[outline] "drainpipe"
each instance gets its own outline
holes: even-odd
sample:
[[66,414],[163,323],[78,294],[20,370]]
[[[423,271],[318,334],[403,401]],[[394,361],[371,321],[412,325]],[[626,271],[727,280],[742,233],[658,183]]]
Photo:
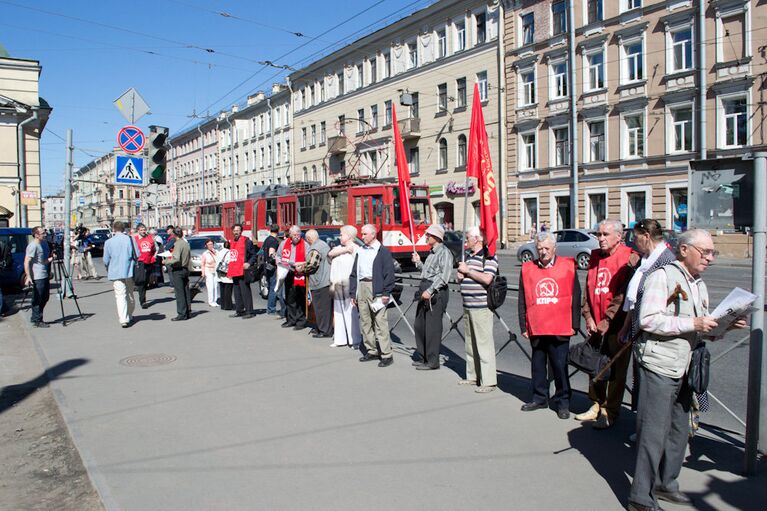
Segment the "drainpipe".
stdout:
[[226,120],[227,124],[229,125],[230,159],[229,163],[230,181],[231,181],[230,200],[235,201],[234,194],[235,187],[234,182],[234,170],[233,165],[234,161],[233,157],[234,135],[231,119],[232,114],[228,114]]
[[197,128],[201,138],[201,170],[202,174],[201,178],[202,182],[202,190],[201,205],[205,205],[205,151],[205,140],[204,135],[202,131],[201,125],[197,127]]
[[27,206],[21,203],[22,192],[26,191],[27,184],[26,153],[26,142],[25,138],[24,127],[28,124],[38,120],[38,109],[32,109],[32,116],[18,123],[17,128],[18,164],[19,190],[18,204],[19,222],[19,227],[28,227],[28,215]]
[[270,144],[271,148],[270,153],[270,160],[271,174],[272,174],[271,181],[273,185],[276,181],[275,176],[275,154],[274,131],[274,113],[271,102],[271,98],[267,98],[267,106],[270,112]]
[[498,2],[499,9],[498,20],[498,50],[497,69],[499,86],[498,87],[499,94],[498,101],[498,153],[499,157],[498,166],[499,170],[497,183],[500,202],[501,244],[504,249],[508,246],[507,239],[507,210],[508,192],[506,184],[505,173],[507,171],[506,150],[505,141],[506,143],[506,84],[503,78],[505,76],[504,69],[505,54],[504,35],[504,13],[503,2]]
[[[707,159],[706,105],[707,78],[706,61],[706,46],[705,42],[706,36],[705,24],[706,20],[705,14],[706,2],[698,0],[698,32],[697,36],[698,62],[699,81],[698,86],[699,97],[698,98],[698,127],[699,159],[703,160]],[[694,217],[694,207],[693,172],[692,168],[688,163],[688,196],[687,205],[688,209],[687,220],[688,229],[692,227],[692,220]]]
[[[286,84],[289,91],[288,108],[286,114],[286,121],[289,126],[289,132],[293,133],[292,126],[294,118],[293,105],[293,96],[294,92],[292,88],[292,84],[290,78],[286,76]],[[289,164],[287,171],[285,184],[288,185],[288,180],[287,175],[291,175],[291,169],[294,164],[294,156],[295,140],[291,139],[290,144]]]
[[568,18],[569,38],[570,104],[571,119],[570,124],[570,148],[572,183],[571,200],[571,220],[573,228],[579,228],[578,205],[578,130],[576,105],[577,107],[576,80],[577,76],[575,50],[576,50],[575,39],[576,32],[575,25],[575,13],[574,2],[570,1],[569,6]]

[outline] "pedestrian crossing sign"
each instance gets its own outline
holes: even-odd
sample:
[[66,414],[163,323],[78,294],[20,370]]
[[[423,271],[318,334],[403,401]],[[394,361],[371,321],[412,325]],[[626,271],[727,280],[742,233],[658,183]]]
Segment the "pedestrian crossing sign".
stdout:
[[117,156],[116,161],[115,184],[130,185],[136,185],[143,186],[144,182],[143,176],[144,165],[144,161],[142,157]]

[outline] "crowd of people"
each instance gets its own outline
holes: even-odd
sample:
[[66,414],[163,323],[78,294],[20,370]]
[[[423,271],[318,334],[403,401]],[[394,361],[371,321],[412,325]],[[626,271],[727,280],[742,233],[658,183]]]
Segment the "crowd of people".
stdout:
[[[691,413],[705,404],[705,393],[695,394],[688,378],[691,355],[717,323],[709,314],[709,296],[702,275],[717,255],[712,237],[705,230],[691,229],[680,235],[676,254],[665,243],[660,222],[648,218],[633,225],[634,249],[622,244],[623,224],[612,220],[601,221],[595,234],[600,246],[592,252],[582,291],[575,259],[557,256],[556,236],[548,229],[534,233],[537,258],[521,265],[517,310],[520,332],[531,344],[531,399],[520,407],[524,412],[551,408],[561,420],[570,418],[572,393],[568,372],[571,342],[583,323],[593,350],[610,358],[609,379],[591,373],[588,396],[591,406],[574,417],[577,421],[591,422],[596,430],[610,429],[620,417],[632,354],[634,362],[633,401],[637,408],[636,431],[637,457],[628,508],[635,511],[659,510],[658,499],[688,505],[691,499],[679,490],[678,480],[689,435]],[[262,280],[268,283],[266,314],[282,321],[281,327],[304,331],[311,323],[313,337],[332,340],[330,346],[360,349],[359,362],[376,362],[382,369],[395,363],[387,314],[396,284],[394,261],[388,249],[379,242],[375,225],[340,227],[340,245],[331,248],[313,228],[304,233],[295,225],[281,241],[277,225],[258,249],[237,224],[232,237],[218,250],[212,240],[207,242],[200,263],[209,307],[232,311],[230,318],[254,318],[251,284]],[[177,313],[172,322],[192,319],[191,254],[182,230],[169,225],[167,242],[141,224],[129,234],[121,222],[114,222],[112,235],[105,243],[103,260],[114,289],[119,324],[126,329],[134,323],[135,289],[141,308],[148,308],[147,289],[162,283],[164,265],[175,294]],[[499,273],[498,259],[489,252],[478,227],[465,231],[465,254],[454,273],[463,304],[466,371],[458,384],[474,387],[476,393],[491,393],[497,386],[493,317],[488,290]],[[425,231],[430,253],[424,261],[414,250],[412,260],[422,275],[413,299],[417,303],[414,326],[416,353],[411,364],[419,371],[439,370],[444,316],[449,301],[454,262],[452,253],[444,244],[445,230],[435,223]],[[26,280],[33,290],[32,324],[47,327],[41,316],[49,291],[47,269],[52,257],[42,242],[45,230],[36,227],[25,257]],[[87,247],[73,246],[77,254],[87,254]],[[553,377],[554,393],[550,394],[549,366]],[[742,318],[731,327],[745,328]]]

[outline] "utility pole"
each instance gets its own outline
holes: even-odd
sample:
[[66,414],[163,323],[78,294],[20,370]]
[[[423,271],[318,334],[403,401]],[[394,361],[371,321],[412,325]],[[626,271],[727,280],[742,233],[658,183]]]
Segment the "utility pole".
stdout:
[[205,138],[202,129],[201,125],[199,125],[198,128],[201,140],[201,169],[202,177],[201,175],[202,185],[201,190],[202,194],[201,201],[201,205],[205,205],[206,196],[205,193]]
[[69,254],[70,235],[71,229],[71,213],[73,162],[73,129],[67,129],[66,138],[66,160],[64,186],[65,186],[65,196],[64,213],[65,217],[64,228],[64,235],[62,240],[64,264],[67,274],[71,275],[70,259]]

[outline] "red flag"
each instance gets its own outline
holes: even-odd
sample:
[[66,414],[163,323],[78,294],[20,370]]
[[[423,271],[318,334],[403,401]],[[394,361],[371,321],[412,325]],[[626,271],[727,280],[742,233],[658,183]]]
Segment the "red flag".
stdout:
[[[401,218],[403,225],[410,225],[412,229],[410,203],[410,191],[411,183],[410,174],[400,131],[398,124],[395,105],[392,103],[392,118],[394,134],[395,151],[399,188]],[[413,243],[415,243],[415,239],[412,239]]]
[[478,181],[478,187],[480,194],[480,229],[484,236],[491,256],[495,255],[498,235],[497,215],[499,211],[499,201],[496,189],[496,185],[490,155],[488,140],[480,98],[478,84],[475,83],[467,160],[467,177],[476,177]]

